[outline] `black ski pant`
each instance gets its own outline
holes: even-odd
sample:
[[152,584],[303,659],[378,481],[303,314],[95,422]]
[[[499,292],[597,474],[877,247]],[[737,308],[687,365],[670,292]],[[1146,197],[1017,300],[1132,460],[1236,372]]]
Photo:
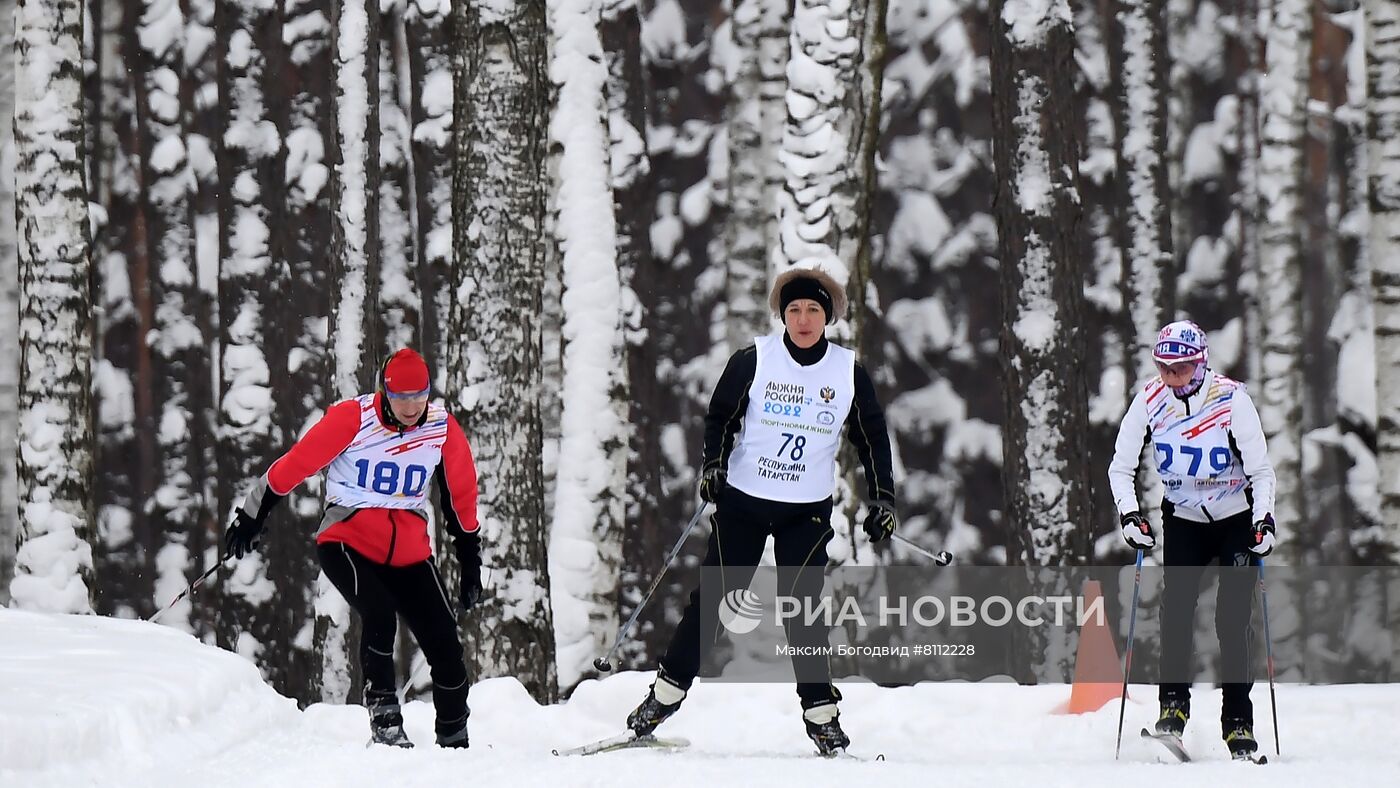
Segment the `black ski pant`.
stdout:
[[[717,567],[723,594],[747,588],[762,556],[769,536],[773,536],[780,594],[816,603],[822,594],[827,556],[826,548],[833,536],[830,520],[832,499],[809,503],[785,503],[756,498],[729,486],[722,493],[710,521],[712,526],[702,567]],[[814,652],[829,646],[828,627],[821,621],[805,625],[803,615],[790,619],[785,633],[793,650],[793,667],[797,677],[826,676],[826,681],[796,683],[804,709],[841,698],[831,683],[829,657]],[[660,666],[665,676],[687,690],[698,673],[703,655],[724,631],[716,619],[715,632],[702,633],[701,589],[695,588]]]
[[1253,591],[1257,576],[1258,558],[1248,549],[1252,542],[1252,527],[1250,510],[1216,522],[1200,523],[1173,517],[1168,503],[1164,507],[1164,586],[1162,610],[1160,701],[1174,700],[1186,702],[1188,713],[1193,666],[1194,619],[1202,581],[1207,566],[1217,562],[1222,569],[1216,599],[1215,625],[1220,648],[1220,673],[1223,691],[1222,724],[1253,724],[1251,656]]
[[429,663],[436,717],[436,732],[442,736],[458,732],[466,724],[468,683],[455,613],[431,559],[399,567],[373,562],[344,543],[322,543],[316,548],[323,571],[362,620],[359,655],[364,681],[364,702],[372,715],[399,710],[393,655],[399,615],[403,616]]

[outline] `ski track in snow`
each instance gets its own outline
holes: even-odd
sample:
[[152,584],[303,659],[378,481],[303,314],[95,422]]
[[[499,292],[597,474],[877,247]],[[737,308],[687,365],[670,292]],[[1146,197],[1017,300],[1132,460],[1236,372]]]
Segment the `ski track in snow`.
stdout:
[[[1153,743],[1139,739],[1138,730],[1156,717],[1155,689],[1134,685],[1124,726],[1123,759],[1112,760],[1118,703],[1086,716],[1058,716],[1049,712],[1069,696],[1067,686],[1022,687],[1007,683],[930,683],[902,689],[843,683],[842,719],[858,756],[886,755],[886,761],[825,761],[810,754],[792,687],[702,681],[660,734],[691,739],[692,747],[677,754],[635,750],[560,759],[549,752],[622,732],[625,715],[645,694],[651,675],[637,671],[583,684],[567,703],[541,707],[512,679],[491,679],[472,687],[471,750],[442,750],[432,745],[432,705],[419,700],[405,705],[406,729],[416,749],[367,748],[367,719],[362,707],[318,704],[302,711],[266,686],[248,661],[161,626],[107,618],[34,614],[0,608],[0,786],[286,786],[443,786],[460,784],[525,786],[656,785],[678,786],[755,785],[1065,786],[1130,785],[1139,788],[1188,784],[1244,786],[1400,785],[1400,753],[1372,745],[1377,734],[1393,729],[1400,685],[1278,688],[1284,755],[1265,767],[1230,762],[1218,735],[1219,691],[1197,688],[1185,743],[1196,762],[1166,765]],[[1261,751],[1274,759],[1267,686],[1260,682],[1253,693]]]

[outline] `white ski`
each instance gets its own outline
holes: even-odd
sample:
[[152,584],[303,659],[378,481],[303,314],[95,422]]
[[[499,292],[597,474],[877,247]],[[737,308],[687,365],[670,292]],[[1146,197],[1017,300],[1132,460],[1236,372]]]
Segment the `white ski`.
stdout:
[[659,738],[653,735],[637,737],[634,733],[628,732],[577,747],[563,750],[555,749],[551,753],[556,756],[581,756],[634,748],[658,749],[667,751],[681,749],[689,746],[689,741],[682,738]]

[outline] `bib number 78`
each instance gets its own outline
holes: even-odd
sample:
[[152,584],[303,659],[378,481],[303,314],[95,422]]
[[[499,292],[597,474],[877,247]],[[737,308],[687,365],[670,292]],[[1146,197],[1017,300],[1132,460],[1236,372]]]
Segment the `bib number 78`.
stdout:
[[776,454],[779,458],[783,457],[785,452],[788,452],[790,443],[792,447],[788,457],[791,461],[797,461],[801,459],[805,450],[806,436],[797,435],[790,433],[781,433],[784,438],[783,443]]
[[[1182,473],[1179,466],[1184,462],[1189,463],[1183,475],[1196,477],[1203,461],[1207,456],[1203,448],[1187,444],[1175,447],[1171,444],[1157,441],[1154,445],[1160,462],[1158,467],[1159,473],[1171,473],[1174,460],[1177,467],[1176,473]],[[1230,449],[1218,446],[1210,449],[1208,457],[1211,469],[1217,474],[1229,468],[1231,460]],[[1176,457],[1179,451],[1180,458]]]

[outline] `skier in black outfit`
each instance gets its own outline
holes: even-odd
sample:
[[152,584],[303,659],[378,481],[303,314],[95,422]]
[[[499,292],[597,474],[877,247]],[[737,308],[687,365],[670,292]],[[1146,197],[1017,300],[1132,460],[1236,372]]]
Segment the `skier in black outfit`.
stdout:
[[[723,592],[747,588],[769,536],[773,537],[780,587],[796,598],[815,599],[822,593],[827,547],[834,534],[830,524],[835,473],[834,461],[843,423],[865,471],[869,510],[862,527],[873,543],[889,538],[898,524],[890,447],[884,414],[869,376],[850,350],[826,341],[823,330],[845,310],[845,297],[839,285],[822,271],[793,268],[777,278],[769,304],[784,321],[785,332],[760,338],[731,357],[715,389],[706,416],[700,496],[716,506],[704,566],[723,568]],[[719,633],[701,634],[700,589],[694,590],[645,701],[629,715],[627,725],[639,736],[647,735],[678,709],[698,672],[703,652]],[[830,681],[826,656],[793,656],[797,676],[826,675],[826,681],[797,683],[806,730],[824,756],[847,748],[849,740],[838,722],[840,693]],[[796,655],[804,646],[827,646],[827,629],[820,626],[801,626],[801,616],[787,630]]]

